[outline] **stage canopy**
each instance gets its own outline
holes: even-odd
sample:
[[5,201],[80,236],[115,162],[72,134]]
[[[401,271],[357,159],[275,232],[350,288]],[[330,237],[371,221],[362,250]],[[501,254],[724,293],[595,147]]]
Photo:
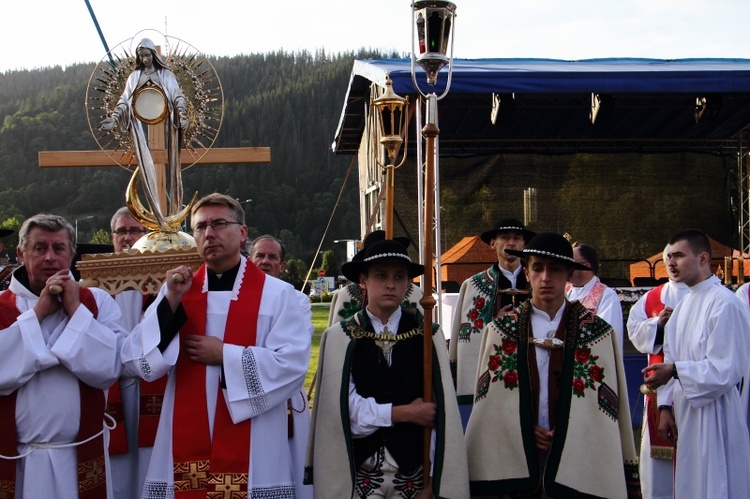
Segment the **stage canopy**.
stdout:
[[[750,59],[698,59],[664,60],[626,58],[571,61],[540,59],[501,59],[455,60],[450,93],[438,103],[441,155],[516,153],[566,154],[580,152],[635,152],[642,153],[688,151],[707,152],[738,148],[740,133],[750,125]],[[336,153],[355,154],[359,148],[365,123],[365,109],[369,103],[371,82],[384,87],[386,74],[390,73],[394,91],[415,101],[417,95],[412,82],[409,59],[355,60],[333,147]],[[440,95],[447,78],[447,67],[441,73],[435,92]],[[494,96],[499,102],[495,125],[490,121]],[[417,66],[417,78],[423,91],[428,90],[422,70]],[[591,121],[592,102],[598,103],[595,123]]]

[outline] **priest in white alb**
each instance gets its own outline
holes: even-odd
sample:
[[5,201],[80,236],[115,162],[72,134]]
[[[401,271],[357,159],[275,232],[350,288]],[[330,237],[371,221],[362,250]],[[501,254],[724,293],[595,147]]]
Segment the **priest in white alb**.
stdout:
[[9,289],[0,295],[0,497],[7,499],[69,498],[102,499],[114,497],[108,482],[109,467],[105,438],[105,390],[117,380],[121,370],[120,351],[124,337],[119,325],[120,311],[114,300],[103,290],[81,288],[69,272],[75,253],[74,228],[60,216],[40,214],[25,220],[19,232],[18,258],[22,266],[14,272]]
[[[119,381],[109,388],[107,402],[107,413],[116,420],[117,426],[109,435],[109,448],[113,492],[116,498],[134,498],[139,496],[142,490],[154,443],[167,378],[148,383],[135,376],[122,376]],[[148,231],[132,215],[127,207],[122,207],[114,213],[110,223],[113,248],[116,254],[130,249]],[[154,295],[143,295],[137,290],[124,290],[113,296],[122,314],[121,324],[128,334],[141,320],[145,310],[155,297]]]
[[708,238],[701,231],[690,229],[675,234],[669,241],[667,264],[676,282],[684,282],[689,288],[688,294],[679,302],[665,328],[664,362],[651,365],[644,369],[644,381],[649,388],[657,389],[660,414],[659,431],[661,437],[676,443],[676,459],[674,481],[675,498],[700,497],[744,498],[750,497],[750,440],[747,422],[747,405],[742,400],[742,389],[747,387],[748,349],[750,345],[750,316],[745,308],[711,271],[711,248]]
[[[214,193],[199,200],[192,208],[191,223],[198,251],[205,263],[195,273],[183,266],[167,272],[166,283],[140,323],[127,339],[122,358],[128,371],[137,373],[147,381],[169,375],[158,430],[142,498],[203,498],[231,492],[231,497],[294,499],[296,494],[295,478],[302,473],[295,472],[288,439],[287,401],[298,391],[300,378],[308,369],[311,341],[305,320],[292,286],[265,274],[239,253],[248,236],[242,208],[235,198]],[[173,277],[179,274],[183,282]]]

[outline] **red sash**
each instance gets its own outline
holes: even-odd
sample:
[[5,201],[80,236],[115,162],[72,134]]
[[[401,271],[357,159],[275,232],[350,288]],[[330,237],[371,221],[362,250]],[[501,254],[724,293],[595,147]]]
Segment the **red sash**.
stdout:
[[[674,445],[670,442],[660,437],[658,433],[659,415],[657,396],[646,396],[646,408],[648,429],[650,438],[651,448],[651,458],[672,459],[674,454]],[[647,317],[656,317],[666,307],[661,300],[661,294],[665,284],[663,284],[647,292],[645,303],[645,310]],[[663,362],[664,358],[663,352],[648,355],[648,365]]]
[[[226,497],[233,492],[246,498],[248,487],[249,455],[251,421],[247,420],[237,424],[233,424],[221,390],[217,399],[212,441],[209,433],[205,383],[206,365],[191,361],[182,351],[176,364],[175,394],[172,441],[173,450],[175,497],[179,499],[215,497]],[[255,346],[258,316],[265,274],[248,260],[237,301],[230,302],[224,338],[224,343],[245,346]],[[184,341],[187,335],[206,335],[207,293],[202,293],[203,283],[206,278],[206,268],[204,264],[194,275],[191,288],[181,300],[188,316],[187,323],[180,329],[180,340]]]
[[164,376],[156,380],[149,382],[141,379],[140,384],[139,425],[138,432],[138,447],[153,447],[157,431],[165,391],[168,377]]
[[[140,383],[139,397],[138,447],[153,447],[158,426],[167,380],[167,375],[151,382],[143,380],[135,380]],[[127,454],[129,450],[126,435],[126,423],[124,419],[124,409],[119,382],[109,388],[106,412],[116,421],[117,425],[115,429],[110,431],[109,455]]]
[[[151,382],[143,380],[135,380],[140,383],[139,396],[138,447],[153,447],[157,430],[160,413],[167,381],[167,377],[165,376]],[[109,455],[125,454],[129,451],[128,447],[124,409],[119,382],[109,388],[106,412],[116,421],[117,425],[115,429],[110,431]],[[143,295],[144,309],[149,296]]]
[[[79,499],[106,499],[106,482],[103,434],[98,437],[76,447],[78,456],[78,479]],[[78,441],[82,441],[101,431],[105,405],[104,392],[79,381],[81,417],[79,423]],[[9,396],[0,396],[0,419],[3,423],[3,429],[0,433],[0,454],[8,456],[18,456],[17,449],[15,418],[16,391]],[[15,495],[16,461],[0,459],[0,498],[13,499]],[[5,329],[11,326],[21,314],[16,305],[16,295],[10,291],[5,291],[0,296],[0,329]],[[89,289],[79,288],[80,302],[97,318],[98,308],[93,294]]]

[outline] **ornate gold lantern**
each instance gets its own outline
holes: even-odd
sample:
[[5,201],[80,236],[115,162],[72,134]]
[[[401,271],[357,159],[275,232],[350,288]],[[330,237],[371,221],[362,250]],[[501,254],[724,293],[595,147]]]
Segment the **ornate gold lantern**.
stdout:
[[[408,98],[401,97],[393,91],[390,74],[386,74],[385,89],[381,95],[372,101],[372,105],[377,111],[380,139],[380,144],[385,148],[388,158],[388,165],[383,165],[375,155],[379,165],[386,170],[385,186],[385,230],[387,239],[393,239],[394,210],[395,169],[401,166],[405,161],[408,136]],[[401,161],[396,165],[397,157],[403,144],[404,150]]]

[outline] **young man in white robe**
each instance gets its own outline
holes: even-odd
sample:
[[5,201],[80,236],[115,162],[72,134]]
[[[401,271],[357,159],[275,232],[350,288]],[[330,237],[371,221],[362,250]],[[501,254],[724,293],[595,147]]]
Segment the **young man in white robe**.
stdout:
[[[648,355],[648,365],[663,362],[664,328],[677,304],[689,292],[685,283],[675,282],[670,274],[670,280],[648,291],[631,307],[627,324],[629,338],[637,350]],[[673,443],[662,439],[658,434],[659,414],[657,396],[644,394],[644,410],[642,422],[642,438],[640,448],[640,477],[643,496],[650,499],[671,499],[673,495],[673,478],[674,472],[673,463],[674,447]],[[667,247],[663,254],[666,266]]]
[[568,302],[565,297],[565,284],[575,268],[585,268],[575,262],[571,245],[563,236],[553,233],[540,233],[530,240],[523,251],[508,250],[525,259],[524,270],[532,289],[532,297],[507,315],[495,319],[485,327],[475,387],[474,407],[466,431],[472,496],[503,497],[601,497],[611,498],[640,497],[636,457],[622,357],[612,327],[577,302]]
[[154,449],[143,492],[144,498],[209,496],[230,490],[238,497],[268,497],[294,499],[296,492],[296,474],[288,440],[287,401],[295,395],[309,364],[311,341],[304,316],[291,286],[262,272],[241,254],[247,235],[242,207],[233,197],[215,193],[198,200],[191,211],[191,223],[198,251],[205,263],[194,273],[184,265],[167,272],[165,284],[144,318],[128,338],[123,353],[123,361],[129,370],[148,380],[169,375]]
[[[289,443],[294,463],[294,469],[299,475],[295,477],[296,491],[296,499],[311,499],[313,492],[312,485],[303,485],[304,475],[304,460],[306,452],[310,423],[309,403],[305,392],[304,385],[306,375],[301,375],[298,384],[298,390],[287,402],[289,416],[292,420],[289,435]],[[283,241],[267,234],[258,237],[249,245],[248,256],[260,270],[273,277],[279,278],[286,268],[286,249]],[[311,302],[307,295],[295,289],[294,293],[298,300],[308,328],[299,334],[308,334],[311,339],[315,331],[312,321]]]
[[685,283],[689,289],[688,294],[679,302],[665,328],[664,362],[651,365],[643,370],[645,384],[652,389],[657,389],[660,413],[659,432],[663,439],[676,442],[676,460],[674,482],[674,497],[706,497],[745,498],[750,496],[750,440],[747,423],[747,408],[741,399],[741,390],[748,366],[747,357],[750,346],[750,318],[747,311],[711,271],[711,248],[708,238],[699,230],[689,229],[675,234],[669,241],[667,264],[675,281]]
[[109,468],[105,437],[105,390],[116,381],[121,371],[120,350],[124,337],[119,325],[120,313],[115,301],[103,290],[80,288],[70,272],[76,246],[73,227],[60,216],[40,214],[26,220],[19,231],[18,259],[22,266],[14,272],[9,289],[0,294],[0,436],[0,490],[3,497],[19,499],[55,498],[113,498],[108,478]]

